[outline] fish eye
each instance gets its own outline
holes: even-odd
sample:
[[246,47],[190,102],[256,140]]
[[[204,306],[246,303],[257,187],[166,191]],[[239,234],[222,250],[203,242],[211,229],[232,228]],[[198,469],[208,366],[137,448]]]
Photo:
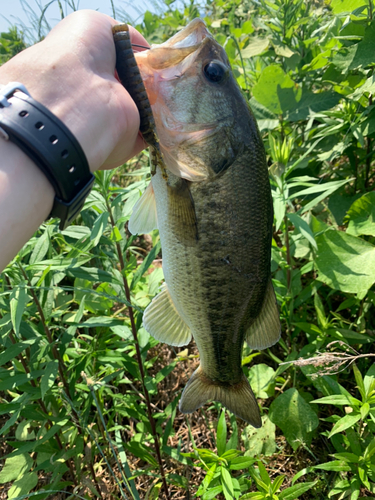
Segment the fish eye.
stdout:
[[217,83],[221,83],[225,78],[228,72],[227,69],[222,63],[214,61],[210,62],[204,66],[203,71],[205,76],[210,82]]

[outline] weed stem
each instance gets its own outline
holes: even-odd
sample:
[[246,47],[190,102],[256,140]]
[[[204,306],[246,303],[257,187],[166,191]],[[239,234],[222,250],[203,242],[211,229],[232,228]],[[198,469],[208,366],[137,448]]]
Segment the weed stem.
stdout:
[[[165,476],[164,468],[160,450],[160,446],[155,423],[152,412],[150,397],[145,384],[145,376],[142,359],[137,333],[137,329],[134,317],[133,308],[128,307],[130,323],[135,345],[141,380],[143,391],[146,401],[147,411],[152,433],[154,439],[157,458],[163,486],[167,499],[170,500],[170,495]],[[120,244],[116,241],[116,248],[122,274],[126,299],[131,305],[131,299],[129,286],[124,272],[125,268],[125,263]],[[109,214],[111,225],[113,229],[116,227],[111,208],[107,199],[107,209]]]

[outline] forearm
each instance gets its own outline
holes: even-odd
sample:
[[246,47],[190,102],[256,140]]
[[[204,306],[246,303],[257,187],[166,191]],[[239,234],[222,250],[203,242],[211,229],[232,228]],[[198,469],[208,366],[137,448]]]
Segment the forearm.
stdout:
[[[132,99],[115,77],[115,50],[111,28],[117,21],[93,11],[79,11],[67,17],[52,30],[45,40],[27,49],[0,67],[0,84],[7,85],[10,81],[23,83],[32,97],[47,108],[66,125],[78,141],[86,156],[92,173],[100,168],[114,168],[141,151],[145,144],[139,133],[139,113]],[[50,213],[54,196],[53,188],[42,172],[18,147],[0,137],[0,272],[28,240]],[[131,36],[135,43],[142,45],[148,44],[136,30],[130,29]]]
[[14,144],[0,137],[0,250],[0,272],[6,266],[30,238],[40,225],[48,216],[52,208],[54,193],[52,186],[38,167]]

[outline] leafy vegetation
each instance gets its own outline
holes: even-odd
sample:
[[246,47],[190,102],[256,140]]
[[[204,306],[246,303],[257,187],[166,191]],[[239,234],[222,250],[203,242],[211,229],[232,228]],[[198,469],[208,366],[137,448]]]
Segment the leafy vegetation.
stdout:
[[[250,102],[266,145],[274,200],[275,224],[272,251],[272,272],[283,325],[282,341],[264,353],[244,348],[243,366],[262,408],[262,429],[246,426],[215,403],[185,418],[176,409],[182,388],[198,362],[194,344],[180,351],[156,342],[142,327],[142,313],[163,280],[158,232],[138,238],[129,235],[126,225],[133,207],[149,180],[147,151],[115,171],[97,173],[97,182],[77,222],[61,233],[55,220],[45,223],[0,277],[0,447],[1,451],[0,494],[1,498],[174,498],[287,500],[331,498],[335,500],[375,497],[375,376],[374,353],[375,212],[373,144],[375,135],[374,72],[375,23],[372,0],[259,0],[208,0],[178,8],[169,0],[162,15],[146,12],[138,28],[150,42],[164,41],[195,16],[202,15],[217,40],[225,47],[239,83]],[[0,54],[3,62],[23,47],[22,37],[13,28],[0,39]]]

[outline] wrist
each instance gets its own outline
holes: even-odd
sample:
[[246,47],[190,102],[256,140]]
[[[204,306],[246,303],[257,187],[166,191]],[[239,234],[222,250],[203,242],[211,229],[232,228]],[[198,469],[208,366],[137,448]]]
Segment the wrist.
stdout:
[[84,152],[76,139],[64,123],[40,103],[34,100],[23,85],[13,82],[0,89],[0,131],[3,140],[15,143],[36,165],[44,174],[52,185],[56,194],[53,207],[50,216],[61,218],[60,229],[64,229],[78,215],[93,184],[94,178],[89,168]]
[[2,159],[0,163],[0,239],[1,243],[0,262],[0,272],[9,263],[22,247],[32,236],[38,228],[48,216],[52,208],[54,197],[54,191],[52,186],[44,175],[27,155],[12,142],[0,140],[0,154]]

